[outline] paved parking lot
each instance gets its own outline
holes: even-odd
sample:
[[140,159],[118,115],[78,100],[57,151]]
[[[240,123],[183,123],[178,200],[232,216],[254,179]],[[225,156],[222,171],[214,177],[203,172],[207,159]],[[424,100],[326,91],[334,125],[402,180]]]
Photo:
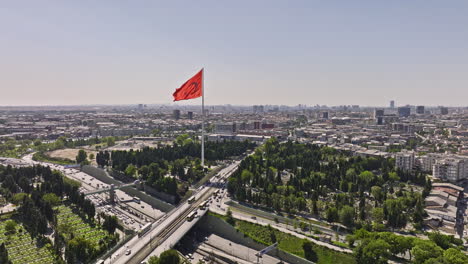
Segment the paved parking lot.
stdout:
[[[109,194],[106,192],[87,196],[88,199],[94,203],[97,212],[103,212],[109,215],[116,215],[122,224],[129,229],[138,230],[147,223],[158,219],[164,215],[163,212],[142,201],[137,200],[137,203],[133,197],[120,190],[115,191],[117,203],[113,204],[109,203]],[[49,166],[53,169],[58,170],[65,174],[68,177],[81,183],[80,191],[85,192],[109,188],[110,186],[98,180],[90,175],[73,168],[65,168],[64,166],[41,162],[32,161],[30,157],[26,156],[22,161],[31,164],[40,164],[45,166]]]

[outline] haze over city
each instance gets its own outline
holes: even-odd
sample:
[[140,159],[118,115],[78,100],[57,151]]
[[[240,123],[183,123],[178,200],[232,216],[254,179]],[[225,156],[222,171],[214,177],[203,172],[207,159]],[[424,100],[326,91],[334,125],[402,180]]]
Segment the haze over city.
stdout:
[[0,264],[410,264],[468,264],[468,1],[413,0],[375,1],[264,0],[134,1],[75,1],[26,1],[0,2]]
[[[399,105],[410,104],[464,106],[468,97],[468,2],[464,1],[227,1],[40,1],[12,1],[0,3],[0,52],[1,90],[0,105],[49,105],[171,103],[173,90],[201,68],[205,66],[206,104],[235,104],[333,105],[354,104],[372,106],[388,105],[389,100],[396,100]],[[196,99],[186,104],[200,104]]]

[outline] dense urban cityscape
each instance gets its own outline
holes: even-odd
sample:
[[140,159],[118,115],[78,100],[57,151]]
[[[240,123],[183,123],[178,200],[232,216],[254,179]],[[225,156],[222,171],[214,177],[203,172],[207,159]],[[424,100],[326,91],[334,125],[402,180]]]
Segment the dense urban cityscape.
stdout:
[[26,1],[0,1],[0,264],[425,264],[468,264],[468,0],[363,1],[264,0],[136,1]]
[[206,162],[203,168],[200,162],[200,135],[202,116],[198,106],[150,105],[38,107],[1,107],[0,112],[0,163],[2,230],[2,253],[13,263],[154,263],[157,257],[193,263],[252,263],[261,258],[264,263],[330,263],[368,263],[372,261],[413,262],[422,263],[429,258],[457,259],[462,264],[466,259],[467,234],[468,142],[468,107],[397,106],[392,100],[387,107],[337,106],[282,106],[268,105],[240,106],[229,105],[207,106],[205,112]]

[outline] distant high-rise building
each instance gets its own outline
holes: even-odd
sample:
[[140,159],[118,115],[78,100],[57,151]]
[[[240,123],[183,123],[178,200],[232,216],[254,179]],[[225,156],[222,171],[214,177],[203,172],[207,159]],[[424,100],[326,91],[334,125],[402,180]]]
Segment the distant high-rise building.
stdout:
[[381,125],[383,124],[384,110],[385,109],[375,109],[374,114],[374,118],[376,119],[377,125]]
[[138,110],[141,110],[139,111],[143,110],[143,106],[144,108],[143,104],[138,104]]
[[374,114],[374,116],[375,118],[384,116],[384,109],[375,109]]
[[416,109],[416,113],[419,114],[424,114],[425,112],[425,107],[423,106],[417,106]]
[[180,110],[173,110],[173,118],[177,120],[181,119],[180,118]]
[[404,106],[406,107],[398,107],[398,113],[399,117],[409,117],[411,112],[411,108],[408,106]]
[[395,102],[396,101],[392,100],[390,102],[390,108],[393,108],[391,109],[395,108]]
[[219,123],[215,125],[215,131],[216,133],[225,134],[231,134],[236,132],[237,130],[237,128],[236,123]]
[[262,124],[258,121],[255,121],[254,124],[254,129],[259,129],[262,127],[260,125]]
[[264,106],[262,105],[254,105],[253,108],[253,112],[256,113],[263,113],[264,111]]
[[383,116],[378,116],[380,117],[376,117],[377,126],[378,125],[383,125],[383,119],[384,121]]
[[192,120],[193,118],[193,113],[194,112],[191,111],[187,112],[187,116],[189,120]]
[[329,118],[329,114],[326,110],[325,112],[322,112],[322,118],[324,119],[328,119]]
[[447,115],[448,113],[448,108],[446,107],[440,107],[440,111],[441,115]]

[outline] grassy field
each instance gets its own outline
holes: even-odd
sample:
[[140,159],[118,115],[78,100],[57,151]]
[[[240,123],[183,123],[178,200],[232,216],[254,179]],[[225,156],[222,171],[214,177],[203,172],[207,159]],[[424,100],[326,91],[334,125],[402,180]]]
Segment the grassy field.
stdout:
[[77,163],[73,160],[63,159],[50,157],[45,154],[41,152],[36,152],[33,156],[33,160],[38,161],[46,162],[63,165],[71,165]]
[[2,221],[0,224],[0,244],[5,243],[9,256],[9,257],[13,264],[21,264],[25,263],[38,264],[53,264],[55,259],[53,254],[46,246],[38,247],[35,240],[32,240],[30,234],[20,225],[16,226],[16,231],[14,234],[6,235],[5,232],[5,225],[6,221]]
[[71,208],[63,205],[53,208],[59,211],[57,217],[59,228],[65,235],[68,240],[72,233],[74,237],[83,237],[88,240],[94,242],[98,244],[100,239],[105,238],[108,234],[107,232],[97,227],[94,227],[87,223],[78,215],[73,212]]
[[[54,159],[63,160],[70,160],[74,162],[76,160],[76,156],[77,156],[80,149],[74,148],[68,148],[64,149],[60,149],[48,152],[44,154]],[[94,150],[85,150],[87,155],[88,155],[92,153],[95,157],[96,156],[98,152]],[[96,165],[97,164],[95,160],[90,160],[90,161],[92,165]]]
[[[282,232],[270,227],[251,223],[245,221],[237,220],[235,228],[255,241],[265,245],[269,245],[273,244],[272,239],[272,232],[279,245],[277,246],[282,250],[304,258],[304,252],[302,246],[304,240],[295,236]],[[318,258],[317,263],[322,264],[329,263],[338,264],[342,263],[345,264],[351,264],[356,263],[354,258],[352,255],[334,251],[330,249],[314,244],[313,250],[316,252]],[[210,214],[220,218],[226,220],[226,216],[221,216],[210,212]]]

